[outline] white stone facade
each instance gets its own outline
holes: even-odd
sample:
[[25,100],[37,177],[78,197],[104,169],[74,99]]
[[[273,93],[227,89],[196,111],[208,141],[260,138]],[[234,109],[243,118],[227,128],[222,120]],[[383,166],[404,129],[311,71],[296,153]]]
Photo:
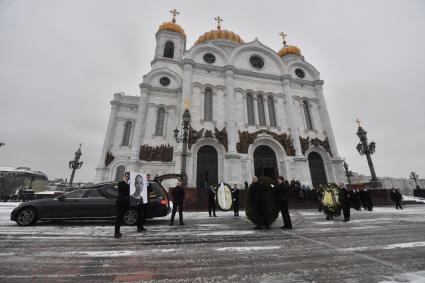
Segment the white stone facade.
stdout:
[[[140,96],[128,96],[121,93],[115,94],[111,103],[111,112],[100,162],[96,170],[96,182],[115,180],[118,166],[124,166],[126,170],[139,170],[152,174],[179,173],[181,168],[182,144],[175,141],[173,130],[177,127],[181,131],[182,115],[186,107],[190,104],[191,126],[198,133],[201,129],[213,131],[225,129],[227,136],[227,148],[214,137],[199,137],[188,151],[187,165],[188,187],[197,186],[198,159],[198,153],[202,146],[209,145],[217,151],[217,181],[242,185],[245,181],[250,182],[255,173],[254,153],[257,147],[264,145],[272,150],[276,158],[276,170],[274,174],[298,180],[302,183],[313,185],[309,164],[309,154],[315,152],[319,154],[323,162],[327,182],[344,182],[343,159],[339,157],[322,89],[323,82],[318,71],[301,56],[292,53],[281,58],[277,53],[257,40],[246,43],[238,43],[224,39],[211,40],[197,44],[186,50],[186,37],[176,31],[160,30],[156,33],[157,45],[151,71],[143,77],[143,81],[140,85]],[[146,161],[139,158],[141,145],[154,146],[172,146],[172,161]],[[239,132],[255,133],[261,129],[249,143],[246,153],[237,149],[240,141]],[[174,42],[174,58],[163,58],[164,47],[167,41]],[[253,95],[254,124],[250,125],[248,116],[250,109],[247,103],[247,94]],[[286,134],[293,143],[286,150],[274,135]],[[252,55],[260,57],[265,65],[261,68],[255,68],[249,63]],[[258,95],[262,95],[264,107],[265,125],[260,125],[259,100]],[[128,145],[123,144],[125,124],[131,120],[131,130]],[[327,141],[323,144],[302,144],[300,137]],[[212,106],[206,106],[205,93],[207,88],[212,89]],[[214,54],[215,63],[206,63],[203,56],[207,53]],[[204,113],[208,107],[212,107],[212,119],[206,122]],[[306,102],[311,120],[310,130],[307,119],[304,106]],[[159,80],[166,76],[170,81],[169,85],[163,86]],[[295,74],[295,69],[301,69],[305,75],[302,79]],[[164,111],[163,124],[159,118],[158,111]],[[162,126],[162,133],[158,134],[158,119]],[[272,106],[268,105],[267,98],[273,99]],[[106,161],[108,154],[114,157]]]

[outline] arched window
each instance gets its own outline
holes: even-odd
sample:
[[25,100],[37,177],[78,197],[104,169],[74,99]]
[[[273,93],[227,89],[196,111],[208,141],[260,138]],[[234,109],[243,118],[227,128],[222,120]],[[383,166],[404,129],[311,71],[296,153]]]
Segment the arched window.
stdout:
[[169,58],[173,58],[174,56],[174,43],[171,41],[167,41],[165,45],[164,50],[163,57]]
[[266,126],[265,112],[264,105],[263,97],[260,95],[258,95],[257,98],[258,115],[259,123],[260,126]]
[[129,144],[131,133],[132,127],[132,123],[131,121],[127,121],[125,124],[123,137],[122,140],[122,146],[128,146]]
[[116,170],[116,172],[115,181],[119,181],[123,179],[125,171],[125,169],[124,165],[119,165]]
[[163,134],[164,123],[165,113],[165,109],[162,107],[161,106],[158,110],[157,115],[157,119],[156,126],[155,135],[160,136],[164,135]]
[[273,98],[270,95],[268,98],[267,104],[268,102],[268,110],[269,114],[270,126],[274,127],[276,126],[276,122],[275,111]]
[[255,123],[254,111],[253,98],[251,94],[247,94],[246,100],[247,106],[247,110],[248,124],[250,125],[254,125]]
[[309,130],[313,130],[312,123],[308,101],[304,100],[303,102],[303,106],[304,112],[307,128]]
[[204,120],[207,121],[212,121],[212,100],[213,100],[212,96],[212,92],[211,88],[206,88],[204,94]]

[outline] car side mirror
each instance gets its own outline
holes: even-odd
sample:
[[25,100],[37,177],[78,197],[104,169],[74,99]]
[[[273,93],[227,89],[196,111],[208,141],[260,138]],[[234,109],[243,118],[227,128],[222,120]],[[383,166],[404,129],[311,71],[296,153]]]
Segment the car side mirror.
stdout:
[[60,196],[59,196],[56,198],[60,201],[64,201],[65,199],[66,198],[62,195]]

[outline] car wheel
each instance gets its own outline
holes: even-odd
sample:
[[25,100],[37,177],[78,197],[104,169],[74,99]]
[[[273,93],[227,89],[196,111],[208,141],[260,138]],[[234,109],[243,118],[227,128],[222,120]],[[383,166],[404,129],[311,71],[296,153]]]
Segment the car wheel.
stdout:
[[124,218],[124,224],[127,225],[135,225],[137,221],[137,213],[136,209],[130,209],[125,213]]
[[17,216],[16,221],[19,226],[29,226],[35,224],[37,220],[37,215],[35,209],[28,207],[21,210],[20,210]]

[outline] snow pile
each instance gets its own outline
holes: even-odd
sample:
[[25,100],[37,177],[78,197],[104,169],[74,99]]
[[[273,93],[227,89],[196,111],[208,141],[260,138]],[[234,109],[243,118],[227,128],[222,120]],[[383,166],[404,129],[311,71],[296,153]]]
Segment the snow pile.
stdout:
[[418,203],[425,203],[425,199],[423,198],[418,197],[410,196],[403,195],[403,201],[410,201]]

